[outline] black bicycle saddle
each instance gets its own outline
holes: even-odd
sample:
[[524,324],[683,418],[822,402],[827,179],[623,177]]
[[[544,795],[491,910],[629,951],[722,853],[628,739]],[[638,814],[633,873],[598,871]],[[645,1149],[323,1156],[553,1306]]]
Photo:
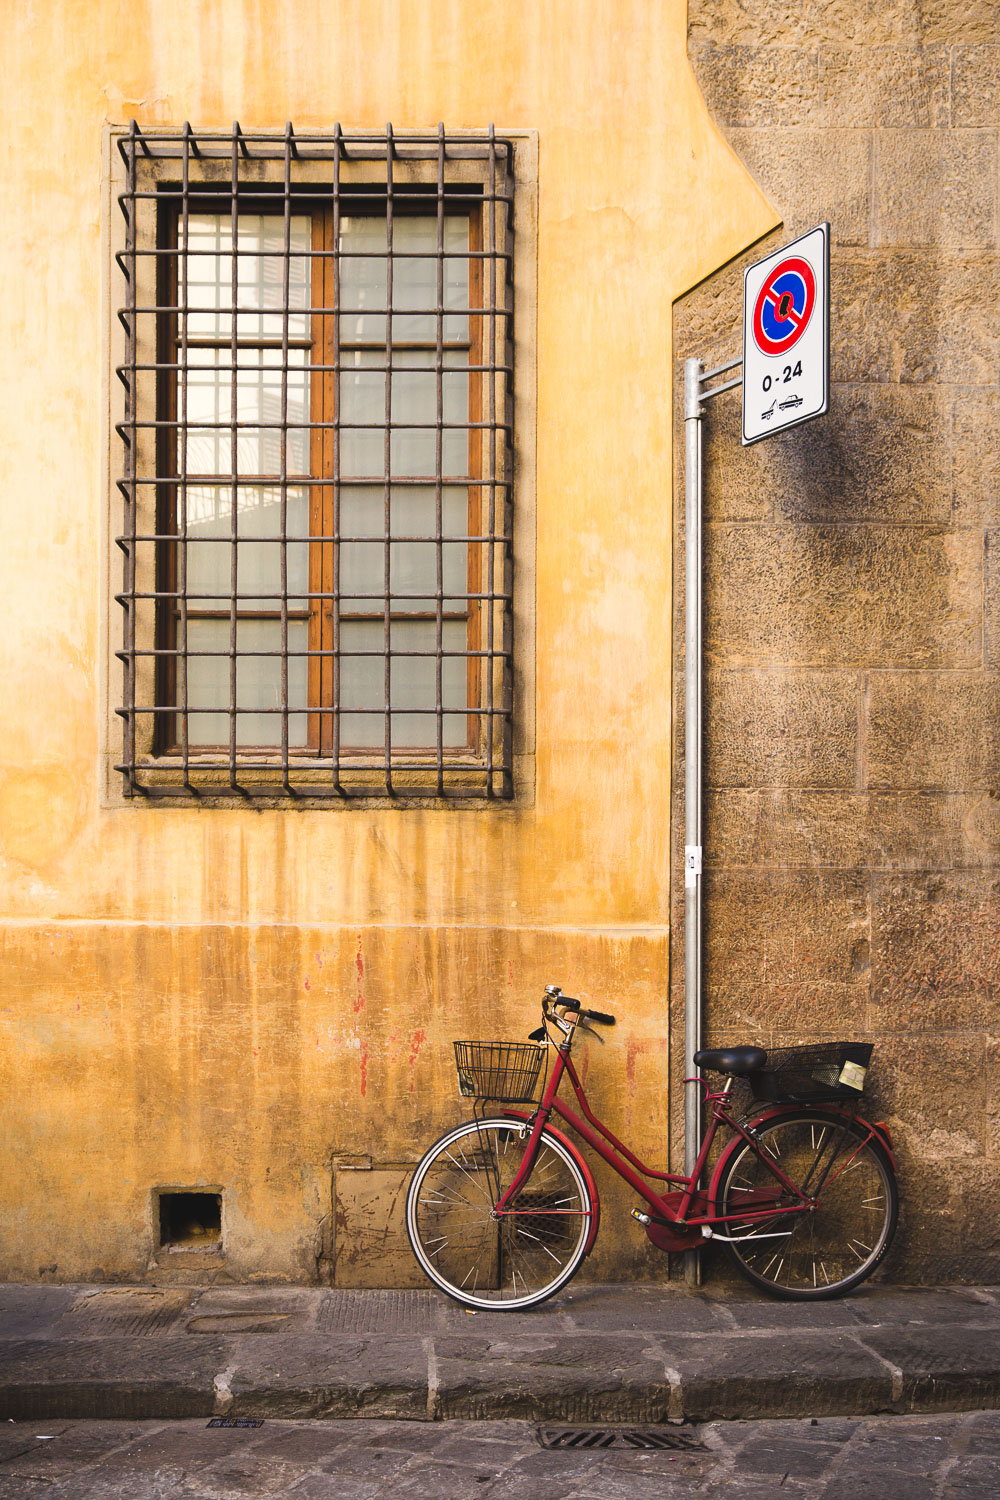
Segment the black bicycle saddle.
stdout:
[[701,1049],[694,1054],[693,1060],[696,1065],[723,1074],[743,1075],[760,1070],[767,1060],[767,1051],[753,1045],[715,1049]]

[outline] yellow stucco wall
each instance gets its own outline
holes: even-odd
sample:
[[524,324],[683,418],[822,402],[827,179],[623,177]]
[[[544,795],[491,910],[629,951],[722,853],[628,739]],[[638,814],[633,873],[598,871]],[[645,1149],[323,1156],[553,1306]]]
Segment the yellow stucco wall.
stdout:
[[[225,1187],[229,1273],[299,1278],[328,1274],[332,1255],[331,1170],[344,1154],[390,1167],[413,1160],[435,1131],[460,1117],[448,1045],[454,1035],[524,1034],[546,980],[601,1001],[624,1017],[613,1047],[590,1060],[598,1097],[654,1156],[665,1157],[670,726],[670,303],[685,289],[774,225],[776,217],[712,125],[686,60],[683,0],[396,0],[228,0],[121,4],[54,0],[9,8],[5,23],[4,370],[3,753],[0,777],[0,922],[5,948],[0,1065],[7,1098],[4,1200],[15,1232],[4,1238],[0,1276],[144,1275],[151,1250],[150,1190],[157,1185]],[[493,809],[274,811],[101,808],[99,762],[102,592],[101,521],[107,463],[102,381],[108,319],[101,226],[102,127],[136,117],[142,125],[349,127],[524,127],[538,132],[536,673],[536,787],[529,805]],[[638,1268],[639,1238],[607,1228],[596,1269],[609,1276]]]

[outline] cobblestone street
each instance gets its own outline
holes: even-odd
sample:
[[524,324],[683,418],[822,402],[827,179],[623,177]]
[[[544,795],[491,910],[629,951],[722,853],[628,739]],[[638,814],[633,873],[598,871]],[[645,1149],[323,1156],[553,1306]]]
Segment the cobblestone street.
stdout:
[[1000,1412],[929,1416],[724,1423],[673,1429],[685,1445],[675,1450],[544,1450],[535,1425],[521,1422],[266,1421],[259,1429],[207,1428],[205,1421],[8,1423],[0,1439],[0,1500],[39,1496],[49,1500],[247,1500],[268,1495],[300,1500],[368,1500],[391,1495],[396,1500],[532,1499],[542,1493],[551,1500],[657,1500],[691,1496],[735,1500],[765,1500],[778,1494],[820,1500],[992,1500],[1000,1493]]

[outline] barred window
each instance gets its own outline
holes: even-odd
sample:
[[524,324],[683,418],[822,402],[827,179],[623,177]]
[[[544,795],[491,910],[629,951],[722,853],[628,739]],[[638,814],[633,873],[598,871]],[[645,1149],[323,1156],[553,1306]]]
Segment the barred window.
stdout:
[[134,123],[119,145],[125,164],[122,322],[128,346],[118,374],[124,387],[122,578],[123,754],[118,765],[127,795],[206,798],[507,797],[512,793],[512,678],[513,146],[495,135],[343,135],[230,133],[140,132]]

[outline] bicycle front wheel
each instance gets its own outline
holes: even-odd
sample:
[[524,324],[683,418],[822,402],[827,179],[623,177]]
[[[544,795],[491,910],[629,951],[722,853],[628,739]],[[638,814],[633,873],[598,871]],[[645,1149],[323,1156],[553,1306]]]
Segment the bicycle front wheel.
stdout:
[[549,1298],[572,1278],[584,1257],[592,1218],[591,1194],[575,1153],[547,1130],[543,1130],[531,1174],[505,1214],[496,1216],[495,1205],[520,1168],[529,1134],[522,1122],[489,1117],[456,1127],[430,1148],[416,1169],[407,1195],[406,1224],[412,1250],[425,1273],[442,1291],[466,1307],[515,1309],[533,1306]]
[[[892,1241],[898,1217],[898,1194],[891,1160],[881,1143],[859,1122],[818,1110],[781,1116],[752,1128],[760,1148],[802,1192],[816,1199],[815,1207],[800,1213],[740,1223],[738,1217],[720,1227],[720,1232],[736,1240],[727,1246],[744,1276],[777,1297],[796,1300],[816,1300],[842,1295],[870,1275],[884,1258]],[[748,1194],[778,1189],[778,1180],[749,1145],[743,1145],[733,1156],[720,1183],[716,1204],[719,1215],[737,1215]],[[788,1206],[795,1201],[787,1191],[774,1205]]]

